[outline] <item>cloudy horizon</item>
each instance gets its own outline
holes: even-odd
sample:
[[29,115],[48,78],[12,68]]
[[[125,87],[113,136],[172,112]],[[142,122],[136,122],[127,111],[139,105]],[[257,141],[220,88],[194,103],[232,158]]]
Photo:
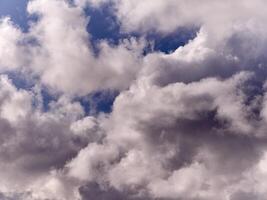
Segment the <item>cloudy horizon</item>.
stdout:
[[0,200],[7,200],[266,200],[267,188],[267,28],[267,3],[263,0],[131,0],[0,0]]

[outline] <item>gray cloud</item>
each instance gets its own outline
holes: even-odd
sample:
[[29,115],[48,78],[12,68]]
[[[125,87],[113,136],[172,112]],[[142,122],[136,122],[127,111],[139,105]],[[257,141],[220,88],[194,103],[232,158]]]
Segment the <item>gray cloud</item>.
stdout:
[[[201,4],[193,0],[187,1],[180,0],[136,1],[77,0],[72,4],[63,0],[33,0],[28,3],[28,14],[38,14],[38,20],[32,23],[27,33],[23,32],[5,17],[0,22],[0,69],[2,73],[9,71],[27,73],[26,79],[34,80],[35,85],[28,89],[17,89],[7,75],[1,75],[0,82],[0,199],[47,200],[121,200],[172,200],[236,200],[265,199],[267,188],[267,145],[266,128],[267,115],[266,70],[266,33],[265,26],[266,18],[264,2],[260,0],[252,1],[240,0],[235,2],[205,1]],[[88,5],[100,8],[103,4],[111,2],[115,9],[115,15],[124,32],[138,31],[142,34],[152,31],[168,34],[180,27],[200,26],[199,32],[195,38],[171,53],[153,52],[144,55],[143,51],[148,41],[141,39],[132,38],[120,41],[118,45],[111,45],[106,39],[99,43],[99,55],[95,55],[89,42],[90,35],[85,28],[91,20],[85,16],[83,8]],[[99,113],[87,114],[78,99],[97,90],[118,90],[111,113]],[[57,97],[50,102],[46,111],[42,105],[45,100],[40,91],[43,86]]]

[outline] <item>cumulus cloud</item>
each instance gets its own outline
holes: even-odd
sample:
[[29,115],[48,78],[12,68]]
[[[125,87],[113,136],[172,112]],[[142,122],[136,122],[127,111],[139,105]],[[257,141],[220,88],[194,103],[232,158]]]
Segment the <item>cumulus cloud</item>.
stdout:
[[0,67],[1,71],[3,71],[9,68],[16,68],[22,65],[25,61],[22,55],[21,54],[23,50],[23,47],[18,44],[24,39],[21,32],[18,28],[14,26],[10,20],[10,18],[6,17],[8,18],[1,18],[0,21],[0,27],[1,31],[0,32],[1,36],[0,45],[1,52]]
[[80,95],[85,95],[93,91],[108,89],[120,90],[128,87],[132,80],[134,80],[138,69],[140,68],[139,57],[142,53],[142,49],[144,45],[144,41],[138,41],[133,38],[121,41],[119,46],[110,46],[106,41],[102,41],[99,45],[100,53],[96,58],[89,42],[90,34],[87,32],[86,27],[90,19],[85,16],[82,9],[71,5],[65,1],[51,0],[53,1],[30,1],[28,5],[28,10],[29,14],[38,16],[37,22],[31,24],[30,29],[28,33],[23,33],[6,18],[1,21],[1,26],[3,37],[1,37],[1,49],[2,53],[1,64],[6,71],[13,67],[23,67],[23,70],[39,77],[41,82],[54,90],[71,94]]
[[[154,86],[143,87],[142,82],[134,86],[128,91],[121,94],[115,101],[113,113],[105,126],[108,133],[107,139],[102,147],[90,145],[80,153],[78,157],[72,160],[68,166],[70,175],[81,180],[85,179],[115,188],[123,194],[126,190],[130,194],[128,198],[141,198],[146,199],[147,195],[151,198],[174,199],[178,198],[185,199],[224,199],[232,194],[229,190],[235,187],[236,181],[242,180],[244,173],[254,167],[260,160],[261,152],[264,148],[264,138],[257,134],[257,129],[254,122],[247,119],[248,112],[243,104],[244,98],[241,89],[236,89],[248,78],[246,74],[240,74],[224,82],[217,79],[205,79],[200,82],[188,84],[177,83],[161,88]],[[117,151],[110,150],[110,145],[116,144]],[[90,163],[87,167],[83,162]],[[87,171],[88,175],[83,174]]]
[[[248,1],[244,0],[220,2],[216,1],[150,0],[143,1],[121,0],[78,0],[74,1],[56,0],[33,0],[28,3],[27,13],[37,18],[29,23],[29,30],[23,31],[7,17],[2,18],[0,24],[0,199],[48,200],[129,200],[169,200],[173,199],[190,200],[264,200],[267,192],[267,151],[266,147],[267,141],[266,129],[267,125],[266,54],[267,40],[265,26],[267,17],[263,0]],[[111,6],[115,19],[120,26],[120,33],[129,34],[128,38],[119,40],[118,44],[112,44],[106,39],[98,40],[95,48],[91,43],[91,34],[86,28],[91,19],[85,12],[88,6],[92,9],[101,9],[106,6]],[[183,27],[198,27],[196,37],[169,53],[154,50],[146,36],[153,31],[163,37]],[[110,113],[104,113],[93,110],[88,112],[80,98],[90,98],[93,92],[116,91],[118,94],[115,99]],[[13,83],[9,76],[10,72],[21,72],[32,85],[25,88]],[[45,89],[54,97],[48,101],[41,91]],[[145,51],[151,45],[151,51]],[[137,32],[140,37],[133,37]]]

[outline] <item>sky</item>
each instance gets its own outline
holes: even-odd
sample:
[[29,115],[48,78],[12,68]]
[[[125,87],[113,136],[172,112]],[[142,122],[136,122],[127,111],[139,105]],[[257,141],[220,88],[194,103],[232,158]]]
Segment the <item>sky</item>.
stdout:
[[267,44],[267,9],[265,0],[224,0],[111,0],[0,0],[0,199],[7,200],[224,200],[265,200],[267,192]]
[[19,0],[21,1],[15,0],[2,0],[0,3],[0,13],[1,17],[3,17],[7,16],[11,17],[13,21],[23,29],[27,29],[27,25],[28,17],[26,10],[28,0]]

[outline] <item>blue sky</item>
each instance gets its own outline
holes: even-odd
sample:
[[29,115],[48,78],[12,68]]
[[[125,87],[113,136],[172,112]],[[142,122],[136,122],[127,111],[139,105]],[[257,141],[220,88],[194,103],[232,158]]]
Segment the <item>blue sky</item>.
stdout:
[[22,28],[26,31],[27,27],[28,16],[26,12],[26,8],[28,0],[1,0],[0,3],[0,16],[10,16],[12,20]]

